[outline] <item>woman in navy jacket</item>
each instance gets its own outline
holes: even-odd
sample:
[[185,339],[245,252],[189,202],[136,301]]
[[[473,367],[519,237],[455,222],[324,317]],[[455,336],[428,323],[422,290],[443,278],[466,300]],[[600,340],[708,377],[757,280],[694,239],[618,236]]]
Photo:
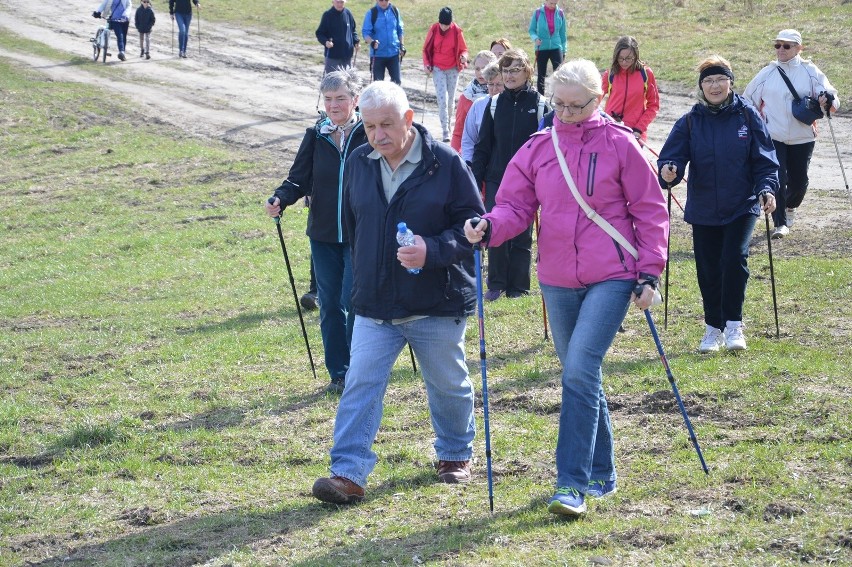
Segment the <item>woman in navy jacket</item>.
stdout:
[[275,191],[273,203],[266,206],[270,216],[279,216],[282,209],[308,196],[311,200],[307,226],[316,278],[320,312],[320,326],[325,355],[325,365],[332,379],[327,392],[336,393],[342,392],[350,358],[350,347],[354,316],[351,309],[352,272],[350,251],[343,219],[344,165],[355,149],[367,142],[360,115],[355,111],[362,84],[353,68],[328,73],[323,79],[320,88],[328,116],[307,130],[286,180]]
[[774,148],[765,124],[753,106],[732,91],[734,77],[730,63],[722,57],[712,56],[699,63],[699,103],[677,121],[660,153],[658,164],[661,186],[670,188],[682,180],[686,164],[690,164],[685,221],[692,225],[694,251],[698,283],[702,295],[706,331],[699,348],[702,353],[718,351],[721,346],[734,350],[746,349],[742,312],[749,272],[747,264],[749,243],[757,218],[761,212],[772,213],[775,207],[774,195],[778,187],[778,165]]

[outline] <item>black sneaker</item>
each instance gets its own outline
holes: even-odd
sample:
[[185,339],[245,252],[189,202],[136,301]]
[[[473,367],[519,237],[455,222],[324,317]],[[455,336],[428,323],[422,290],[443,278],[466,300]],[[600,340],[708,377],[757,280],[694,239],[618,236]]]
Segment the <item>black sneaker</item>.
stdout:
[[119,52],[118,57],[121,61],[125,61],[126,60],[126,56],[125,56],[124,52]]
[[143,49],[140,53],[140,58],[144,57],[145,53]]
[[146,51],[145,56],[146,60],[149,60],[150,58],[149,52],[148,54]]
[[305,309],[311,311],[317,309],[319,304],[316,292],[308,292],[301,296],[300,302],[301,306]]
[[326,394],[339,395],[343,393],[344,388],[345,384],[344,379],[332,379],[328,386],[327,386],[325,390]]

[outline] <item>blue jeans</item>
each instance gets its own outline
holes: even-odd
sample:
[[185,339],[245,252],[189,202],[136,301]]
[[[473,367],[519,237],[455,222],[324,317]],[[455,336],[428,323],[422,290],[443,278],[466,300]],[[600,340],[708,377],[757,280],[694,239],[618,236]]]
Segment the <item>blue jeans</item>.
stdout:
[[333,381],[343,381],[350,364],[349,348],[351,341],[354,315],[351,311],[352,273],[349,243],[327,243],[310,239],[312,260],[316,278],[320,317],[320,326],[326,367]]
[[189,13],[174,13],[175,19],[178,26],[179,33],[178,37],[179,41],[179,52],[186,53],[190,27],[192,16],[192,12]]
[[383,81],[385,78],[385,70],[389,73],[391,81],[401,86],[401,72],[400,61],[398,55],[390,57],[373,57],[372,64],[373,81]]
[[109,20],[110,28],[115,34],[117,43],[118,51],[121,53],[125,53],[127,32],[129,28],[129,21],[125,21]]
[[626,314],[635,280],[610,280],[577,289],[541,285],[551,323],[554,346],[563,368],[562,375],[562,402],[556,451],[557,487],[572,487],[582,493],[587,491],[590,480],[616,480],[612,431],[607,404],[603,388],[601,367],[603,359]]
[[746,214],[725,225],[715,226],[693,225],[692,229],[697,278],[702,297],[705,323],[719,329],[723,329],[728,321],[742,321],[746,288],[750,273],[748,267],[749,246],[757,218],[750,214]]
[[475,431],[473,386],[469,378],[465,359],[464,340],[467,318],[428,317],[395,325],[387,321],[380,321],[356,315],[352,340],[351,363],[336,415],[333,446],[331,450],[331,473],[364,486],[377,461],[377,457],[371,448],[382,418],[384,397],[392,367],[407,342],[411,345],[416,355],[425,384],[432,425],[436,436],[434,448],[439,460],[462,461],[471,459]]

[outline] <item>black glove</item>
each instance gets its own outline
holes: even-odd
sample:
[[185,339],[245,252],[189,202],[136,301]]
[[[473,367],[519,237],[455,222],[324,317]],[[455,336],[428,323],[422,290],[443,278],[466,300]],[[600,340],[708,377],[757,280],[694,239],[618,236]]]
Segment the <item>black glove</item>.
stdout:
[[833,102],[835,99],[834,94],[833,96],[830,92],[824,91],[819,95],[826,97],[825,111],[827,114],[832,106]]
[[375,39],[371,41],[370,45],[373,50],[377,49],[379,41]]
[[[649,274],[642,272],[640,272],[639,276],[636,283],[635,290],[641,290],[641,287],[645,286],[649,286],[653,289],[656,289],[659,283],[659,278]],[[641,295],[641,291],[635,295]]]
[[95,11],[92,13],[92,17],[96,19],[100,19],[101,17],[101,12]]
[[405,56],[407,53],[407,51],[404,45],[400,45],[399,52],[399,59],[402,60]]

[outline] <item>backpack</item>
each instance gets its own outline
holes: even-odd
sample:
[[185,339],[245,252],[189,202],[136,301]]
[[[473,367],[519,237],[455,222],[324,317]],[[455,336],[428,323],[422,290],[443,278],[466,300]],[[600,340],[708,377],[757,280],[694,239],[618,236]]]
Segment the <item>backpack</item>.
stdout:
[[[542,7],[540,7],[535,11],[534,18],[537,27],[538,22],[542,9]],[[556,15],[560,14],[558,13],[563,13],[564,18],[564,14],[563,9],[557,6],[556,11]]]
[[[378,16],[378,7],[374,5],[370,10],[371,14],[371,25],[375,26]],[[399,20],[399,13],[397,8],[393,4],[389,4],[390,8],[392,9],[393,13],[397,20],[397,23]]]
[[[546,102],[541,95],[537,92],[537,123],[541,123],[544,114],[544,110]],[[491,96],[491,101],[489,106],[492,119],[493,119],[496,111],[497,100],[501,94],[498,94],[492,97]]]
[[[648,89],[648,77],[647,72],[644,65],[640,66],[639,71],[642,77],[644,86],[644,92],[647,93]],[[615,74],[610,70],[608,74],[608,86],[606,94],[608,96],[611,92]]]

